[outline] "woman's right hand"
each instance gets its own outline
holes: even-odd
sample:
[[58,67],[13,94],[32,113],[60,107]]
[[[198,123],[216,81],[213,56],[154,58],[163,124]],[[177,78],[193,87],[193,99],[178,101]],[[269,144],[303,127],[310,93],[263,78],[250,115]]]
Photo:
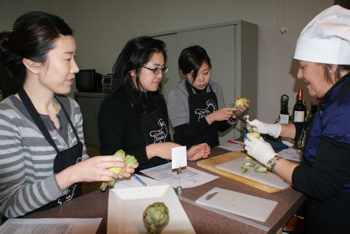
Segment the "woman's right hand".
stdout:
[[194,161],[203,158],[207,158],[209,155],[211,150],[209,145],[206,143],[200,143],[202,144],[195,145],[190,148],[187,152],[187,159],[191,161]]
[[224,107],[206,116],[206,119],[209,125],[216,121],[221,121],[228,120],[232,115],[235,108],[229,107]]
[[[121,178],[130,177],[130,176],[138,165],[137,163],[128,168],[125,163],[125,159],[120,157],[116,157],[112,155],[108,156],[96,156],[80,162],[65,169],[56,175],[56,179],[60,188],[64,190],[71,186],[72,184],[82,182],[111,181],[112,177],[117,178]],[[114,167],[123,168],[123,172],[118,175],[106,169]]]
[[146,151],[148,159],[150,159],[153,157],[157,156],[164,159],[171,160],[172,154],[172,148],[182,146],[173,142],[163,142],[161,143],[157,143],[151,144],[146,146]]

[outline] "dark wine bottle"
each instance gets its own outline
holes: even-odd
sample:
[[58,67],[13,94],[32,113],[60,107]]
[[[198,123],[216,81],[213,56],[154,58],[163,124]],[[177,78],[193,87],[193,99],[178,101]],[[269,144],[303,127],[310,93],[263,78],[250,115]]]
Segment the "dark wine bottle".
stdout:
[[288,95],[284,94],[281,97],[281,107],[280,114],[279,123],[284,124],[288,124],[290,116],[289,117],[288,103],[289,99]]
[[320,107],[320,102],[321,102],[323,98],[315,97],[316,96],[312,97],[311,101],[311,105],[310,118],[314,116],[319,109]]
[[303,102],[303,90],[301,89],[298,90],[297,99],[293,109],[293,121],[296,122],[303,122],[305,121],[306,113],[306,107]]

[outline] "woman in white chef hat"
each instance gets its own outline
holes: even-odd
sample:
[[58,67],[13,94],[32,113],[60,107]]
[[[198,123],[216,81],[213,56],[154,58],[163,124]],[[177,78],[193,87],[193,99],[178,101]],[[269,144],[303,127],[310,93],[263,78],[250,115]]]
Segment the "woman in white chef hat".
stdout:
[[337,5],[325,10],[315,17],[303,30],[297,42],[294,58],[299,62],[298,79],[304,79],[309,95],[323,98],[320,109],[309,123],[275,124],[264,123],[256,119],[250,122],[256,132],[270,135],[276,138],[280,136],[298,140],[302,132],[306,132],[306,140],[303,152],[303,164],[298,164],[278,157],[269,143],[265,142],[262,138],[256,139],[249,133],[245,142],[247,153],[265,165],[269,169],[293,185],[295,189],[304,193],[308,198],[306,206],[306,221],[307,233],[350,233],[350,11]]

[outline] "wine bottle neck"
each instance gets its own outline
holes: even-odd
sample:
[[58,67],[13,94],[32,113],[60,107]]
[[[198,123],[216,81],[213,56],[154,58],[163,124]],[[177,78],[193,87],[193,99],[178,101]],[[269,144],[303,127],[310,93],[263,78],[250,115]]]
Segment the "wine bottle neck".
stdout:
[[302,90],[298,90],[298,101],[302,101],[303,99],[303,91]]

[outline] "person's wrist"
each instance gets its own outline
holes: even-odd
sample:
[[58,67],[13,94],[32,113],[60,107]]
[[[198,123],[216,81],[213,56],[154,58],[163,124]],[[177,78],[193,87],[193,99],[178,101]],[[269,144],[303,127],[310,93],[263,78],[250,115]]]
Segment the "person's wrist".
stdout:
[[209,125],[210,125],[214,122],[213,113],[210,114],[205,117],[205,118],[208,124]]
[[237,122],[237,118],[238,117],[234,118],[232,116],[227,120],[227,124],[230,125],[232,125],[236,123]]
[[260,161],[266,166],[269,161],[276,155],[276,153],[271,147],[271,150],[266,151],[265,154],[263,161]]
[[146,154],[148,159],[152,159],[150,158],[154,157],[153,152],[154,144],[149,144],[151,145],[147,145],[146,148]]
[[69,167],[68,167],[55,175],[55,178],[58,185],[61,190],[63,191],[70,187],[71,185],[76,183],[83,182],[83,181],[82,177],[81,179],[79,173],[76,172],[80,170],[74,170],[79,168],[75,168],[77,164],[76,164]]
[[281,125],[278,123],[274,124],[271,124],[269,130],[269,135],[270,135],[275,138],[278,138],[281,132]]

